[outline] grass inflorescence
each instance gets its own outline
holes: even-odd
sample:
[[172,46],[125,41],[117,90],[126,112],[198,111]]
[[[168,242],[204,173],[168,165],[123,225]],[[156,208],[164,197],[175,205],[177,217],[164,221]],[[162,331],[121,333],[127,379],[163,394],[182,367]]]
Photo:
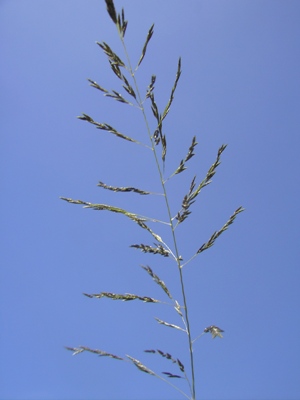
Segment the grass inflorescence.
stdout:
[[[117,14],[113,0],[105,0],[109,16],[115,25],[124,49],[124,55],[120,58],[107,43],[96,42],[107,57],[113,74],[121,81],[121,85],[126,93],[121,95],[120,90],[108,91],[92,79],[88,79],[90,85],[104,95],[128,106],[134,106],[142,113],[145,124],[146,136],[141,139],[132,138],[116,129],[106,122],[99,123],[88,115],[84,113],[78,118],[120,138],[136,144],[144,146],[152,151],[160,182],[162,193],[165,203],[166,217],[165,221],[152,217],[146,216],[111,205],[93,203],[64,197],[60,198],[69,203],[78,205],[98,211],[109,211],[124,215],[144,229],[154,238],[155,242],[138,244],[133,244],[129,246],[145,253],[171,258],[175,263],[179,285],[181,289],[181,299],[176,299],[171,290],[153,269],[149,266],[141,266],[152,280],[160,287],[167,298],[168,303],[152,297],[128,293],[120,294],[105,291],[94,294],[82,293],[89,298],[119,300],[126,302],[135,300],[139,300],[145,303],[158,303],[171,305],[173,309],[180,319],[181,325],[171,323],[155,317],[156,322],[166,328],[171,328],[185,333],[188,346],[190,369],[189,374],[179,358],[165,351],[156,349],[144,350],[145,353],[156,355],[167,360],[177,368],[177,372],[164,371],[158,372],[153,371],[137,359],[129,355],[121,357],[102,350],[92,349],[86,346],[74,347],[65,347],[76,355],[85,351],[119,360],[129,362],[143,372],[156,377],[167,383],[182,394],[186,399],[196,400],[196,385],[193,348],[194,342],[206,333],[210,333],[213,339],[217,337],[222,338],[224,330],[214,325],[208,326],[194,340],[191,335],[188,305],[186,299],[183,269],[199,254],[213,246],[218,237],[234,222],[237,215],[243,211],[242,207],[237,208],[220,230],[213,233],[208,240],[198,248],[188,261],[184,263],[178,250],[179,246],[175,229],[191,215],[191,208],[203,188],[210,184],[221,162],[221,156],[227,145],[223,145],[218,149],[217,156],[215,160],[200,183],[196,183],[196,175],[191,181],[188,191],[183,197],[179,211],[172,215],[170,204],[171,200],[167,190],[167,182],[187,169],[187,162],[194,156],[197,144],[196,135],[192,138],[190,146],[171,176],[165,178],[164,174],[167,155],[167,140],[163,127],[163,121],[168,116],[174,100],[177,87],[182,73],[181,66],[181,58],[178,60],[174,83],[167,104],[161,113],[155,99],[155,88],[156,76],[152,75],[144,98],[140,96],[141,91],[136,78],[136,72],[141,66],[154,33],[154,24],[150,27],[139,58],[134,69],[129,56],[125,40],[125,35],[128,24],[123,10]],[[109,191],[124,193],[133,193],[150,196],[158,194],[150,191],[132,187],[108,185],[99,180],[98,186]],[[171,236],[171,243],[167,244],[161,237],[149,227],[149,223],[162,224],[170,228]],[[187,381],[187,391],[183,391],[173,383],[178,379]],[[155,129],[150,129],[149,111],[155,121]],[[148,102],[149,112],[145,109]],[[143,142],[148,137],[148,143]]]

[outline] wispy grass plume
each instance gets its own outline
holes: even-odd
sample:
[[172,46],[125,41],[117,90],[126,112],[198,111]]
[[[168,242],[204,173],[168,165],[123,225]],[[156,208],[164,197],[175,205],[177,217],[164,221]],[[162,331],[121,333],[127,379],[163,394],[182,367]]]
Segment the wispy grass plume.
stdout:
[[[143,303],[158,304],[152,307],[168,307],[170,314],[169,322],[155,316],[155,320],[163,329],[168,328],[166,332],[173,330],[178,337],[178,342],[185,341],[187,353],[178,355],[171,355],[168,351],[155,349],[155,341],[148,350],[144,350],[145,355],[157,355],[162,362],[167,362],[170,369],[156,372],[131,355],[119,356],[103,350],[93,349],[86,346],[65,347],[75,355],[85,352],[126,362],[134,366],[140,371],[164,381],[188,399],[196,400],[196,387],[194,342],[209,332],[213,339],[223,337],[224,330],[214,325],[208,326],[193,339],[191,333],[191,322],[189,316],[189,306],[186,296],[186,286],[183,273],[183,268],[204,251],[213,246],[222,233],[227,230],[244,208],[238,207],[223,226],[209,237],[208,241],[201,245],[193,255],[184,263],[179,251],[185,245],[178,240],[177,229],[181,229],[181,223],[188,219],[191,213],[191,207],[196,201],[203,188],[210,184],[221,162],[221,156],[228,145],[220,145],[215,160],[202,180],[198,180],[196,174],[186,185],[186,191],[182,191],[182,204],[175,204],[169,192],[168,183],[171,178],[177,180],[177,176],[186,170],[188,161],[194,156],[197,143],[196,135],[192,137],[189,148],[178,158],[177,163],[169,170],[174,171],[169,177],[165,177],[165,164],[167,160],[167,138],[163,128],[163,122],[170,115],[176,92],[182,73],[182,60],[178,59],[174,82],[164,109],[160,112],[155,95],[156,74],[151,76],[149,85],[142,90],[139,85],[136,73],[143,66],[154,32],[154,23],[149,29],[144,42],[140,56],[135,62],[131,61],[125,40],[125,35],[128,25],[123,8],[120,13],[117,13],[113,0],[105,0],[108,14],[115,26],[125,53],[120,57],[106,42],[96,42],[107,58],[111,71],[118,79],[119,87],[114,90],[107,90],[92,79],[88,79],[89,84],[104,96],[123,104],[125,108],[132,107],[141,114],[145,123],[145,136],[137,138],[132,138],[105,122],[99,123],[85,113],[78,117],[99,129],[132,143],[143,147],[152,154],[157,171],[157,176],[161,189],[160,195],[163,200],[164,220],[147,216],[113,205],[61,197],[64,201],[98,211],[108,211],[123,215],[131,220],[150,235],[151,243],[132,244],[129,246],[144,253],[163,257],[152,257],[156,260],[170,259],[174,266],[174,276],[172,282],[165,283],[161,276],[163,269],[161,268],[158,273],[149,266],[141,266],[159,288],[161,295],[167,298],[167,302],[148,294],[117,293],[101,290],[97,293],[82,293],[89,298],[112,300],[119,300],[125,302],[137,300]],[[132,193],[141,195],[140,199],[157,194],[147,188],[147,190],[133,186],[111,186],[99,180],[97,186],[113,193]],[[163,240],[160,230],[161,225],[170,230],[170,243]],[[180,295],[175,296],[173,291],[175,279],[180,290]],[[173,383],[181,380],[186,386],[184,391]],[[199,327],[199,322],[203,319],[200,313],[194,325]],[[189,368],[184,367],[181,359],[188,360]],[[172,144],[173,138],[168,141],[168,146]],[[155,223],[155,231],[151,227]],[[204,362],[201,358],[196,362]],[[203,326],[208,325],[203,320]],[[200,243],[195,243],[195,247]]]

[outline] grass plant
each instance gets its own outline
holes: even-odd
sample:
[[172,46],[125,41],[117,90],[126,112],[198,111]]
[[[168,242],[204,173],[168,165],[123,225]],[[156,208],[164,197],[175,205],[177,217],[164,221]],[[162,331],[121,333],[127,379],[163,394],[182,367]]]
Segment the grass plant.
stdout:
[[[123,133],[107,123],[99,123],[87,114],[82,114],[79,119],[85,121],[101,130],[112,134],[135,145],[144,146],[152,153],[157,170],[157,176],[160,182],[166,217],[165,221],[106,204],[98,204],[64,197],[60,198],[68,203],[81,205],[85,208],[101,211],[108,211],[124,215],[143,229],[149,232],[151,244],[146,243],[132,244],[131,247],[154,255],[172,259],[174,263],[174,278],[178,279],[181,292],[180,298],[175,298],[171,289],[150,266],[141,266],[147,274],[161,289],[162,293],[167,299],[180,321],[178,325],[156,318],[157,323],[166,328],[171,328],[184,333],[188,346],[188,357],[190,365],[187,371],[181,359],[164,351],[151,348],[143,351],[169,360],[172,371],[155,372],[131,355],[121,356],[109,353],[103,350],[93,349],[86,346],[74,347],[65,347],[76,355],[83,352],[90,352],[102,357],[106,357],[131,363],[141,371],[164,381],[181,393],[183,397],[192,400],[196,400],[196,382],[193,347],[196,340],[206,333],[210,333],[213,338],[222,338],[223,329],[214,325],[206,327],[197,337],[192,338],[184,275],[184,270],[190,262],[204,251],[212,247],[221,234],[226,231],[236,218],[244,209],[240,206],[235,210],[224,225],[217,231],[191,255],[188,261],[184,262],[179,251],[181,247],[176,234],[181,224],[187,220],[191,213],[191,209],[202,189],[210,184],[221,162],[221,156],[227,145],[221,145],[217,152],[216,158],[202,180],[198,184],[196,176],[190,181],[188,192],[183,194],[181,204],[176,206],[176,213],[172,209],[170,196],[168,192],[168,182],[186,170],[189,160],[194,157],[197,144],[196,137],[192,137],[190,146],[180,162],[169,177],[165,177],[165,164],[167,160],[167,139],[164,130],[164,121],[169,115],[181,75],[181,58],[179,58],[174,82],[169,99],[164,109],[160,112],[155,97],[155,88],[156,76],[152,75],[148,86],[143,92],[139,86],[136,75],[146,55],[148,46],[154,33],[154,24],[150,27],[138,61],[134,67],[128,54],[125,36],[128,23],[123,8],[120,14],[116,12],[113,0],[106,0],[107,11],[116,28],[124,50],[124,56],[118,56],[106,42],[96,43],[107,56],[112,71],[119,79],[122,89],[109,91],[89,78],[90,85],[104,95],[124,104],[124,107],[134,107],[142,114],[145,125],[145,137],[134,138]],[[99,293],[84,293],[86,297],[99,299],[106,298],[114,300],[129,301],[137,300],[146,303],[165,303],[164,301],[151,297],[128,293],[122,294],[103,291]],[[100,181],[97,186],[108,191],[126,193],[134,193],[141,196],[152,196],[154,193],[133,187],[119,187],[111,186]],[[162,224],[170,230],[171,243],[166,243],[157,229]],[[174,383],[179,379],[184,379],[187,383],[185,392]]]

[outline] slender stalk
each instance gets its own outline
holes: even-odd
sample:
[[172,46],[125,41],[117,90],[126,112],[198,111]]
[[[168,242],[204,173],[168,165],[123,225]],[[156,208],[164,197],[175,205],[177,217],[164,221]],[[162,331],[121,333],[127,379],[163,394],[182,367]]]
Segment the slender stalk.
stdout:
[[156,374],[154,374],[155,376],[156,377],[163,381],[172,387],[179,392],[185,397],[190,400],[190,399],[187,395],[186,393],[185,393],[175,385],[170,382],[161,376]]
[[187,331],[190,356],[191,373],[192,377],[191,393],[192,397],[191,400],[195,400],[196,398],[195,386],[194,365],[193,348],[193,344],[190,327],[187,302],[186,297],[181,263],[180,262],[180,255],[178,249],[174,226],[166,188],[162,170],[159,162],[155,144],[153,139],[151,133],[148,121],[145,110],[139,90],[135,75],[131,65],[130,58],[127,51],[126,45],[122,36],[119,31],[119,35],[122,43],[129,67],[129,71],[133,79],[138,99],[138,104],[142,112],[143,116],[146,126],[148,135],[152,145],[152,149],[155,159],[155,161],[159,175],[160,180],[162,187],[171,228],[173,242],[175,251],[176,261],[178,268],[179,275],[184,308],[185,319]]

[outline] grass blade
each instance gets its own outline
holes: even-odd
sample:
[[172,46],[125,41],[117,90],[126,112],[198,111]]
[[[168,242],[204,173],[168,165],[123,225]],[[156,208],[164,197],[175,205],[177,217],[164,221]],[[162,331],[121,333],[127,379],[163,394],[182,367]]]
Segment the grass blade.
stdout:
[[135,244],[130,246],[131,247],[139,249],[143,252],[146,253],[159,254],[165,257],[169,257],[170,254],[169,251],[164,248],[160,245],[156,245],[156,247],[148,246],[150,245],[139,244]]
[[[184,221],[192,211],[189,211],[190,206],[194,203],[196,198],[204,187],[211,183],[211,179],[216,172],[216,168],[220,165],[220,159],[222,152],[226,149],[227,145],[223,145],[219,148],[216,160],[209,169],[205,177],[194,191],[195,185],[195,181],[196,177],[194,177],[191,183],[190,188],[188,194],[184,196],[182,203],[182,209],[178,213],[176,217],[178,224]],[[196,144],[196,138],[194,137],[192,144],[190,147],[187,157],[190,159],[193,155],[193,150]]]
[[111,133],[125,140],[139,144],[141,143],[121,133],[107,123],[99,123],[95,121],[88,115],[84,113],[80,116],[77,117],[78,119],[86,121],[96,126],[97,129],[103,130]]
[[154,23],[150,28],[148,32],[146,40],[143,48],[142,53],[140,58],[136,69],[137,69],[143,60],[145,56],[148,44],[153,34],[154,28]]
[[163,281],[155,274],[149,266],[141,266],[153,279],[163,290],[171,300],[172,298],[172,296],[169,291],[167,287]]
[[137,299],[147,303],[160,303],[160,301],[150,297],[146,296],[141,296],[133,294],[125,293],[127,294],[117,294],[109,292],[100,292],[102,293],[95,294],[91,294],[83,293],[86,297],[99,299],[104,297],[109,298],[113,300],[117,300],[128,301],[135,300]]
[[90,82],[90,86],[91,86],[105,93],[108,93],[108,90],[104,89],[104,88],[97,84],[98,83],[90,79],[87,80]]
[[113,51],[107,43],[103,42],[104,43],[97,42],[96,43],[104,52],[107,56],[111,65],[114,65],[118,67],[125,67],[125,65],[123,61],[118,57],[116,53],[113,52]]
[[128,104],[129,105],[133,105],[133,104],[126,100],[121,94],[114,90],[113,89],[112,93],[106,93],[105,95],[106,97],[110,97],[122,103]]
[[155,317],[155,318],[158,323],[166,326],[169,327],[180,330],[184,332],[186,332],[186,330],[176,325],[168,323],[164,321],[160,320],[160,319]]
[[211,178],[215,175],[216,171],[216,169],[220,164],[220,159],[221,155],[225,149],[226,149],[227,145],[223,145],[219,148],[216,160],[209,169],[206,176],[203,181],[199,184],[197,188],[189,197],[189,201],[190,201],[196,198],[200,192],[202,188],[206,186],[211,183]]
[[238,214],[244,211],[244,208],[240,207],[233,213],[229,219],[223,226],[220,230],[213,233],[213,234],[208,241],[201,246],[196,253],[197,254],[198,254],[204,251],[213,246],[213,245],[215,241],[224,231],[228,229],[229,226],[233,223],[235,219]]
[[194,149],[197,144],[198,144],[196,141],[196,136],[194,136],[192,140],[192,143],[184,160],[181,160],[179,167],[176,170],[171,176],[178,174],[186,170],[185,163],[195,155],[194,153]]
[[107,6],[107,10],[109,15],[114,23],[117,24],[117,16],[114,5],[113,0],[105,0]]
[[173,88],[172,89],[169,101],[162,115],[162,118],[160,119],[164,120],[169,112],[170,108],[174,98],[174,94],[177,87],[177,83],[178,83],[182,70],[181,72],[181,58],[179,58],[178,64],[177,71]]
[[65,346],[66,349],[74,352],[73,355],[76,355],[85,351],[87,351],[96,354],[100,356],[105,356],[113,358],[119,360],[124,360],[124,359],[120,357],[110,353],[108,353],[104,351],[96,349],[92,349],[88,347],[84,346],[79,346],[78,348],[74,348]]
[[126,355],[132,362],[137,368],[143,372],[147,373],[151,375],[157,375],[147,367],[144,365],[138,360],[128,355]]
[[97,186],[116,192],[132,192],[137,193],[143,195],[147,195],[151,193],[143,190],[132,187],[116,187],[107,185],[104,183],[100,181]]
[[184,378],[182,376],[170,373],[171,372],[161,372],[166,375],[170,378]]

